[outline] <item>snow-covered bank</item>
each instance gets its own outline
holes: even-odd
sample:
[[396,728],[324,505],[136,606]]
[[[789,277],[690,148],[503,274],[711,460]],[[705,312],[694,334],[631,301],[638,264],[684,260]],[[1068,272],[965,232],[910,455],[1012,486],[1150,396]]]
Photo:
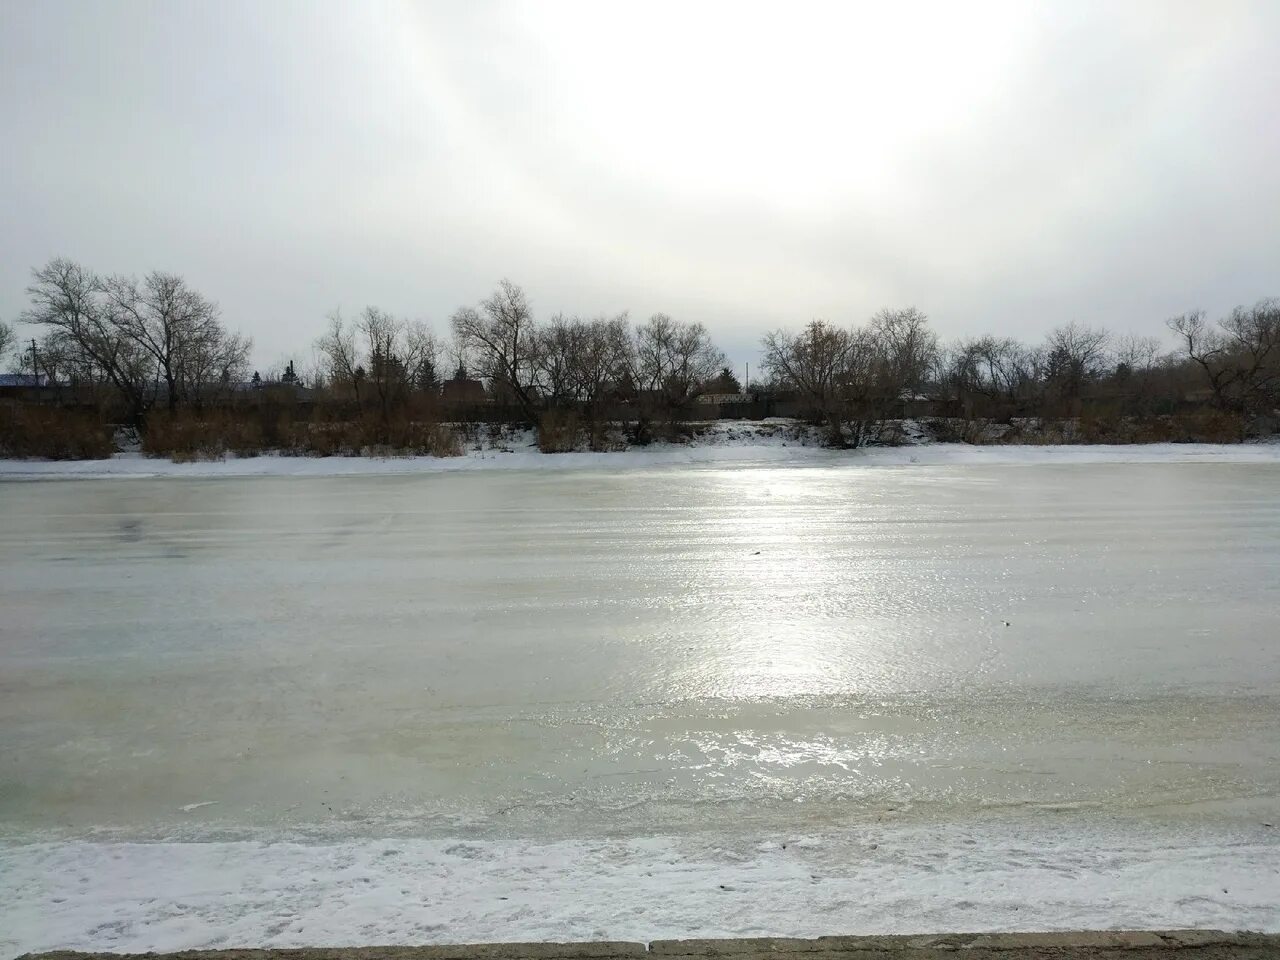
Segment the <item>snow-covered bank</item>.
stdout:
[[59,948],[125,952],[202,948],[591,939],[643,940],[693,936],[814,936],[837,933],[1195,927],[1280,931],[1280,835],[1263,827],[1237,835],[1192,827],[1149,829],[987,823],[978,827],[940,826],[864,830],[817,836],[681,839],[667,837],[563,841],[362,840],[320,845],[291,843],[35,843],[0,846],[0,956]]
[[984,445],[921,443],[895,447],[869,447],[845,452],[751,432],[699,438],[689,443],[663,443],[611,452],[542,453],[530,442],[469,450],[461,457],[301,457],[272,455],[181,463],[130,453],[117,454],[111,459],[71,461],[0,460],[0,479],[169,477],[182,478],[255,477],[322,477],[433,473],[495,469],[534,470],[599,469],[620,470],[681,465],[795,465],[867,467],[967,464],[1227,463],[1280,463],[1280,443],[1100,445]]

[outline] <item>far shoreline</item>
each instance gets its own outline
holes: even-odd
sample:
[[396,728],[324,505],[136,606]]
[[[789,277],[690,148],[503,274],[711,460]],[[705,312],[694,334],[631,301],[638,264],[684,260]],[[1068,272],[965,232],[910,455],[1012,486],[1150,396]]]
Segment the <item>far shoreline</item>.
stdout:
[[469,450],[456,457],[374,455],[325,457],[272,454],[179,462],[134,452],[118,453],[107,459],[83,460],[0,459],[0,480],[63,479],[321,477],[424,475],[495,470],[559,471],[632,469],[687,466],[754,467],[867,467],[1130,464],[1280,464],[1280,441],[1272,439],[1228,444],[1186,443],[1119,444],[972,444],[932,442],[895,446],[869,446],[845,450],[798,444],[707,443],[661,444],[604,452],[543,453],[535,447]]

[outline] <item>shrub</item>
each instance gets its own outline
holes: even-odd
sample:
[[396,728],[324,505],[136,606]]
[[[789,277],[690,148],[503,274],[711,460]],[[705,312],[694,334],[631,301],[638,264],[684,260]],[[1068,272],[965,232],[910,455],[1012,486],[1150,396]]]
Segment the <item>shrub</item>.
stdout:
[[588,426],[588,444],[590,449],[597,452],[622,450],[626,448],[626,440],[622,430],[618,425],[597,419],[591,421]]
[[[482,449],[482,424],[472,421],[453,424],[454,432],[463,446],[476,449]],[[491,424],[488,432],[491,439],[493,434]]]
[[0,409],[0,455],[8,457],[62,459],[98,459],[110,457],[116,450],[112,428],[93,414],[59,408],[14,406]]
[[397,455],[425,455],[441,457],[459,456],[463,453],[461,443],[455,433],[447,427],[434,421],[410,420],[406,418],[387,425],[384,434],[387,444]]
[[571,452],[578,449],[582,434],[581,419],[575,411],[551,409],[547,411],[539,418],[537,436],[539,450],[544,453],[556,453]]
[[1171,418],[1171,442],[1232,443],[1241,441],[1246,434],[1244,418],[1238,414],[1221,411],[1209,411],[1179,414]]
[[345,420],[321,421],[315,422],[301,422],[293,424],[289,435],[287,452],[296,455],[340,456],[355,456],[360,454],[360,443],[351,421]]
[[445,425],[429,421],[394,418],[387,422],[373,415],[361,418],[293,424],[288,452],[299,455],[338,456],[360,456],[427,455],[444,457],[459,456],[463,451],[461,439],[457,433]]
[[988,441],[986,421],[977,419],[937,418],[925,422],[925,426],[936,441],[946,443],[980,444]]
[[[273,449],[287,455],[351,456],[370,455],[413,455],[458,456],[463,451],[456,433],[442,424],[403,417],[387,421],[372,415],[350,419],[295,421],[282,415],[279,410],[265,409],[261,411],[216,412],[201,416],[188,412],[154,414],[149,418],[143,440],[143,451],[152,456],[168,456],[177,461],[220,459],[228,453],[250,457]],[[269,444],[264,435],[274,438]]]
[[625,441],[632,446],[649,446],[654,440],[651,420],[646,416],[641,414],[636,421],[627,423],[624,432]]
[[142,451],[150,456],[168,456],[176,462],[221,459],[229,452],[241,456],[250,456],[262,453],[264,449],[262,425],[256,418],[229,414],[222,411],[212,411],[202,414],[191,411],[180,411],[175,413],[153,412],[147,419],[142,438]]
[[1127,444],[1133,442],[1133,425],[1131,421],[1125,420],[1113,413],[1099,413],[1090,412],[1082,414],[1077,422],[1071,438],[1071,442],[1087,444]]
[[874,439],[878,445],[894,447],[903,446],[910,442],[902,421],[893,420],[879,423],[874,431]]

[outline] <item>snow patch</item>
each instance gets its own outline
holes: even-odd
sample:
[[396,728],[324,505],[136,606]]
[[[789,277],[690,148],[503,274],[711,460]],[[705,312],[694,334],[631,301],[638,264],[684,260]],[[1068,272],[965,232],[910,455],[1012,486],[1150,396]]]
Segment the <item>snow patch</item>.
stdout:
[[510,435],[494,447],[480,443],[460,457],[300,457],[271,455],[203,462],[178,463],[125,452],[103,460],[67,461],[0,460],[0,480],[62,479],[276,477],[325,477],[428,474],[480,470],[625,470],[681,466],[770,466],[797,465],[852,468],[969,465],[1101,464],[1110,463],[1280,463],[1280,443],[1100,445],[975,445],[925,442],[909,422],[902,429],[903,446],[829,450],[793,421],[765,422],[719,421],[687,443],[661,443],[612,452],[582,452],[545,454],[537,450],[529,436]]
[[1280,931],[1280,839],[1263,830],[1236,834],[1193,827],[1097,829],[1063,824],[867,828],[799,837],[586,839],[553,842],[402,839],[313,844],[289,842],[11,843],[0,847],[0,956],[56,949],[132,952],[211,948],[453,943],[457,942],[823,935],[963,931],[1197,927]]

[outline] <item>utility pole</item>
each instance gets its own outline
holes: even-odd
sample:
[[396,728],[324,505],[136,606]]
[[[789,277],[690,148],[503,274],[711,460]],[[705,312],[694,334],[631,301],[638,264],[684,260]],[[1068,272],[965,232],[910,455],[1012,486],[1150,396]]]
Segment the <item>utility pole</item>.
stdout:
[[749,362],[746,362],[745,368],[744,392],[748,392],[750,383],[749,374]]
[[39,384],[38,359],[37,354],[37,343],[34,337],[31,341],[31,353],[32,357],[34,385],[38,388]]

